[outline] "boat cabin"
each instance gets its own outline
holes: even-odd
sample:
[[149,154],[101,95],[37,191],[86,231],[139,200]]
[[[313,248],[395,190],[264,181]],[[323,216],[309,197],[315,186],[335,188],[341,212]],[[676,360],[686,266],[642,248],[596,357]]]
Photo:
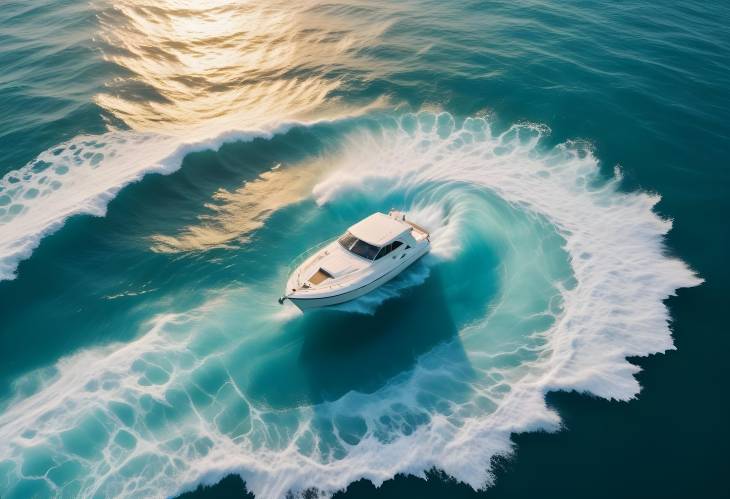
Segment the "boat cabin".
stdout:
[[356,255],[367,260],[374,261],[381,259],[404,244],[408,250],[416,241],[411,233],[414,228],[412,224],[405,222],[404,217],[399,218],[381,213],[375,213],[352,226],[338,241],[343,248]]

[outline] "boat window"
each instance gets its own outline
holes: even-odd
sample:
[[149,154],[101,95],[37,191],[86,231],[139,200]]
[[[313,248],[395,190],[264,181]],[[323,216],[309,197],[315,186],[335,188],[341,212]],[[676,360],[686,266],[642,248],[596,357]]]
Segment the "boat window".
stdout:
[[379,248],[357,238],[347,231],[338,241],[347,250],[359,256],[372,261],[378,253]]
[[353,246],[350,249],[351,252],[366,259],[373,260],[378,252],[379,248],[375,246],[369,244],[361,240],[357,240]]
[[381,258],[385,256],[399,247],[403,244],[401,241],[394,241],[394,242],[381,248],[381,249],[376,258],[375,257],[376,260]]
[[357,240],[357,238],[347,231],[344,235],[339,238],[339,242],[345,249],[350,250],[350,249]]

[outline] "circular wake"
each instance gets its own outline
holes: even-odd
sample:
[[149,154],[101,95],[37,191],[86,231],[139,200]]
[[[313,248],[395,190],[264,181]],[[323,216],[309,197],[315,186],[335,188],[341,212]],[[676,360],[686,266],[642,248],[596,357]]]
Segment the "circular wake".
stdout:
[[[378,115],[355,119],[333,152],[338,168],[324,173],[308,199],[293,198],[257,226],[245,246],[248,267],[275,270],[251,274],[242,287],[211,291],[205,303],[190,312],[155,316],[139,340],[84,352],[61,361],[50,375],[40,373],[40,388],[32,395],[9,402],[0,419],[0,481],[12,496],[39,493],[116,496],[169,495],[235,471],[258,497],[278,497],[312,488],[329,494],[364,476],[378,484],[400,472],[420,475],[434,466],[476,488],[489,485],[491,457],[511,452],[510,433],[559,428],[559,416],[545,407],[544,396],[548,390],[575,390],[624,401],[637,395],[636,367],[625,359],[672,349],[668,312],[662,301],[677,289],[701,282],[682,262],[665,256],[662,239],[672,225],[651,211],[659,197],[619,191],[619,177],[602,179],[594,156],[586,145],[570,143],[547,149],[540,144],[546,129],[530,124],[516,125],[502,133],[493,133],[486,118],[458,120],[448,113],[421,113],[396,116]],[[433,232],[433,254],[374,295],[340,309],[293,316],[282,313],[275,302],[289,260],[308,245],[331,236],[366,213],[400,207]]]

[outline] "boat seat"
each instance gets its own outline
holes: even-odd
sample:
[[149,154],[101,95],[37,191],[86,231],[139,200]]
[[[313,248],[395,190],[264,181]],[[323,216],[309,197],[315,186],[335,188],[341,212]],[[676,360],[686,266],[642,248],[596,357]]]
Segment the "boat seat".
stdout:
[[308,279],[310,283],[316,285],[320,284],[326,280],[332,278],[332,275],[320,268],[317,272]]

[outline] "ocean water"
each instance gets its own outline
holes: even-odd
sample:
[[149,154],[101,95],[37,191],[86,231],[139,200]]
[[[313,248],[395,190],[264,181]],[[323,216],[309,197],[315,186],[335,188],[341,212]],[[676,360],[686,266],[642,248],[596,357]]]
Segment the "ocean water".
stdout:
[[[571,433],[546,395],[554,391],[576,392],[644,410],[637,358],[674,350],[674,336],[686,331],[688,356],[681,367],[719,379],[728,374],[719,356],[727,339],[710,309],[727,297],[730,196],[728,165],[730,134],[730,7],[722,2],[463,2],[280,2],[152,0],[10,2],[0,9],[0,497],[171,497],[235,473],[257,497],[282,497],[315,489],[326,497],[365,478],[378,486],[400,474],[422,477],[434,468],[475,490],[493,490],[498,459],[521,459],[514,438],[535,431]],[[294,257],[372,212],[399,208],[432,231],[432,252],[382,289],[347,305],[305,314],[277,303]],[[710,414],[692,414],[677,427],[681,433],[703,419],[721,443],[729,433],[719,427],[729,407],[712,404]],[[693,406],[694,377],[687,377],[675,400],[654,400],[660,411]],[[661,456],[636,443],[645,460]],[[685,311],[682,322],[673,323],[675,306]]]

